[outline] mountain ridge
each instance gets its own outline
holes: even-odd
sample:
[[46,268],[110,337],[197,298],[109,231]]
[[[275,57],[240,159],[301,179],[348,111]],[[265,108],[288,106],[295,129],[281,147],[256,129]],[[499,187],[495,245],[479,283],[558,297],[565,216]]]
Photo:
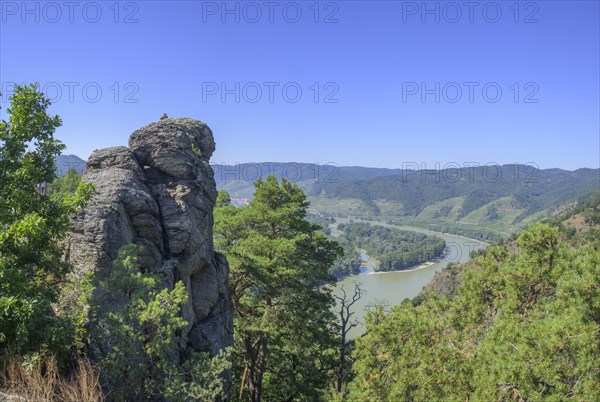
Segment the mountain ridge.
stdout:
[[[397,169],[297,162],[258,162],[230,165],[219,163],[211,163],[218,189],[227,191],[243,204],[252,198],[255,180],[274,174],[278,179],[285,178],[299,185],[308,195],[311,213],[323,215],[385,219],[399,223],[470,236],[477,232],[477,237],[485,240],[504,237],[534,221],[550,214],[563,203],[600,189],[600,169],[586,167],[570,170],[558,168],[538,169],[528,165],[511,164],[478,166],[435,170],[431,169],[419,170]],[[85,161],[74,155],[62,155],[57,158],[57,170],[66,173],[69,167],[75,167],[78,172],[85,170]]]
[[66,155],[59,155],[55,157],[56,170],[55,172],[58,177],[62,176],[67,174],[68,170],[72,168],[79,174],[83,174],[87,165],[87,161],[74,154],[68,154]]

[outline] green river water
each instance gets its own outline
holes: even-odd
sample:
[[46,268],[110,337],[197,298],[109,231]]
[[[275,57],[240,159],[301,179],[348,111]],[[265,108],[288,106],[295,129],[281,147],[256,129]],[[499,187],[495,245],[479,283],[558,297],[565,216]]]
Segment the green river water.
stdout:
[[[422,289],[432,278],[436,272],[444,268],[448,263],[468,261],[470,251],[484,248],[488,244],[475,240],[455,235],[433,232],[425,229],[407,226],[390,225],[382,222],[370,221],[370,223],[389,227],[435,235],[442,238],[446,241],[447,248],[445,257],[439,261],[427,266],[424,265],[399,271],[377,273],[372,270],[376,262],[363,252],[363,268],[361,274],[348,277],[338,282],[334,291],[339,296],[342,286],[350,297],[354,290],[354,282],[359,281],[364,292],[362,298],[354,305],[355,317],[359,318],[359,325],[351,330],[349,337],[356,337],[364,332],[363,319],[366,309],[376,303],[383,302],[390,306],[401,303],[404,299],[416,297]],[[347,222],[347,219],[338,219],[336,223],[332,225],[332,235],[337,235],[335,228],[338,223]]]

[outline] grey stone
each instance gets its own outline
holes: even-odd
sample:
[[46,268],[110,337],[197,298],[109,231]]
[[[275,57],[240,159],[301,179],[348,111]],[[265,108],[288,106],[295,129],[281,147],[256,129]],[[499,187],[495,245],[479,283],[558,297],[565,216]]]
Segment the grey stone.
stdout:
[[[227,282],[228,272],[227,260],[213,250],[213,210],[217,194],[214,176],[209,160],[215,148],[212,132],[206,124],[187,118],[167,119],[140,128],[130,136],[129,147],[114,147],[95,151],[90,157],[83,179],[96,185],[97,193],[88,206],[73,217],[73,226],[68,241],[67,259],[74,265],[76,274],[90,272],[99,277],[105,277],[110,271],[120,248],[134,242],[144,248],[140,259],[142,269],[159,273],[165,278],[165,286],[173,288],[173,281],[180,280],[185,284],[190,300],[182,310],[182,315],[188,322],[188,329],[184,333],[180,353],[176,356],[186,356],[195,351],[209,351],[214,354],[233,343],[232,332],[232,306]],[[101,358],[104,345],[89,345],[93,356]]]

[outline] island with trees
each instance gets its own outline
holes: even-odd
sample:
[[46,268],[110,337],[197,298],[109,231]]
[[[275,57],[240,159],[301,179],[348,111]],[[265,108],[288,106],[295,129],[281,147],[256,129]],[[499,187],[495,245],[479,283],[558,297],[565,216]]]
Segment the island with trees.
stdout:
[[379,262],[375,268],[376,271],[388,271],[401,270],[416,266],[429,261],[435,260],[443,256],[446,245],[445,241],[439,237],[411,231],[407,231],[361,222],[352,222],[347,224],[340,223],[337,228],[342,232],[345,239],[357,248],[365,250],[368,254]]

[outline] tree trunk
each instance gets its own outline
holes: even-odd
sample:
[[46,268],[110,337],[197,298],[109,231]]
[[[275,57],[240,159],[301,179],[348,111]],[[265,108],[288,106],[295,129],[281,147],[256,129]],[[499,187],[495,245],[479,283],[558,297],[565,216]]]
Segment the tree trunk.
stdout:
[[251,402],[260,402],[262,398],[262,382],[266,367],[266,361],[268,341],[267,336],[263,334],[257,342],[256,348],[254,348],[247,341],[247,349],[250,345],[249,356],[250,354],[250,360],[248,366],[248,389],[250,396]]
[[347,351],[346,338],[346,333],[347,320],[342,315],[342,328],[340,340],[340,351],[338,367],[338,371],[336,389],[336,393],[341,393],[343,384],[345,377],[345,363]]

